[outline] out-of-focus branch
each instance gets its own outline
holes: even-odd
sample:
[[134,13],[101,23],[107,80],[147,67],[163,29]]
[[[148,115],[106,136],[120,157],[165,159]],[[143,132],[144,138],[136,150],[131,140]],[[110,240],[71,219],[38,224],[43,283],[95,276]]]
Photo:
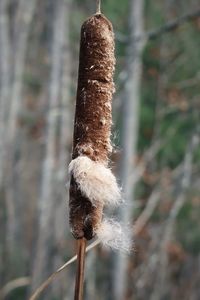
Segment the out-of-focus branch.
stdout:
[[174,203],[170,212],[170,214],[165,227],[164,235],[163,240],[161,244],[160,255],[160,262],[159,275],[156,288],[154,289],[155,291],[152,296],[151,299],[157,300],[162,298],[163,293],[165,292],[164,285],[165,280],[167,275],[166,273],[168,261],[168,256],[166,250],[169,243],[172,237],[175,224],[177,216],[180,211],[186,200],[186,194],[191,182],[192,164],[193,154],[195,150],[199,143],[199,138],[198,133],[195,133],[192,138],[187,148],[185,156],[184,163],[182,169],[182,177],[180,185],[180,193]]
[[1,300],[5,299],[7,295],[13,291],[15,289],[28,286],[30,283],[30,278],[28,277],[20,277],[22,278],[18,278],[8,282],[0,291],[0,298]]
[[[162,188],[159,183],[153,190],[150,196],[144,209],[139,216],[134,225],[134,229],[133,227],[134,233],[136,235],[140,233],[140,232],[144,227],[150,219],[156,208],[158,204],[161,199]],[[182,163],[176,167],[172,172],[171,177],[172,177],[172,181],[176,181],[175,180],[181,173],[183,165],[183,163]],[[169,185],[168,189],[170,189],[170,190],[175,187]]]
[[166,23],[162,26],[157,29],[150,31],[147,32],[144,36],[145,37],[137,37],[140,38],[144,38],[149,40],[157,38],[161,35],[168,32],[172,31],[176,29],[182,25],[187,22],[193,21],[198,18],[200,17],[200,8],[196,10],[189,13],[185,14],[180,17],[179,17],[174,20],[170,21]]
[[173,231],[175,221],[178,214],[186,199],[186,193],[189,187],[191,181],[192,165],[193,154],[195,149],[199,143],[199,137],[196,135],[194,135],[190,143],[186,152],[185,157],[183,168],[183,173],[181,183],[181,192],[174,203],[173,207],[172,207],[166,226],[166,228],[162,245],[163,251],[163,253],[166,252],[166,247],[171,238]]
[[[166,23],[162,26],[156,29],[151,30],[143,33],[142,34],[134,33],[132,34],[134,35],[127,36],[120,33],[115,33],[116,39],[120,42],[127,43],[127,45],[131,39],[135,44],[140,43],[144,44],[149,41],[147,40],[152,40],[157,38],[161,36],[165,33],[170,32],[176,29],[180,26],[187,22],[197,19],[200,15],[200,8],[196,9],[198,10],[193,11]],[[125,67],[120,73],[118,77],[120,85],[121,90],[126,83],[128,78],[128,73]],[[130,59],[129,65],[131,65],[135,59],[133,55],[133,46],[129,54],[129,61]],[[117,98],[118,102],[120,101]],[[118,97],[119,99],[122,97]]]
[[[187,22],[191,22],[200,17],[200,8],[197,9],[197,10],[187,13],[171,21],[166,22],[165,24],[156,29],[155,29],[148,31],[142,35],[136,35],[133,37],[136,42],[142,40],[140,39],[148,40],[152,40],[157,38],[164,34],[172,31],[175,30],[182,25]],[[119,42],[126,43],[128,42],[128,37],[120,33],[116,33],[116,38]]]
[[140,215],[136,221],[134,227],[134,234],[137,235],[140,233],[140,232],[144,227],[151,217],[160,199],[161,194],[161,190],[158,188],[154,190],[149,198],[149,199],[145,208]]
[[198,71],[194,77],[183,80],[174,84],[172,84],[172,87],[174,87],[179,89],[183,89],[194,86],[195,85],[199,84],[200,78],[200,72]]
[[158,140],[143,154],[142,161],[142,162],[137,165],[133,172],[130,176],[130,182],[131,180],[132,184],[136,184],[141,178],[144,173],[146,167],[151,160],[155,157],[159,150],[162,145],[162,142],[159,140]]

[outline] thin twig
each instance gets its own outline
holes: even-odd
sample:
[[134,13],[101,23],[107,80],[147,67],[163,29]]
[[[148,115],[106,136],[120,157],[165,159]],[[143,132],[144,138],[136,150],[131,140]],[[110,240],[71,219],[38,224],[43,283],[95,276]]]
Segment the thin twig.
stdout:
[[96,0],[96,14],[101,14],[101,0]]
[[87,239],[83,238],[78,240],[77,241],[77,265],[76,282],[75,287],[74,300],[82,300],[83,298],[83,288],[84,276],[85,258],[86,240]]
[[[37,289],[34,293],[29,299],[29,300],[33,300],[37,299],[40,294],[45,290],[57,275],[61,272],[68,266],[77,260],[77,255],[76,255],[73,257],[63,265],[59,268],[46,279]],[[100,243],[100,240],[97,239],[86,248],[86,253],[95,247]]]
[[135,225],[134,226],[134,234],[137,235],[140,233],[148,221],[151,217],[160,199],[161,193],[161,191],[157,188],[152,194],[149,199],[147,205],[136,221]]

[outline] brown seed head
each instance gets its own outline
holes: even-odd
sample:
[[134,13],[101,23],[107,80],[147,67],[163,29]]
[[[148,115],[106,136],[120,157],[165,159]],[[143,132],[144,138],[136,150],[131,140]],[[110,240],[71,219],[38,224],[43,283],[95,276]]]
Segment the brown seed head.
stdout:
[[81,35],[79,72],[77,93],[76,106],[76,111],[74,131],[74,143],[73,158],[74,158],[82,154],[89,156],[92,160],[99,161],[106,163],[108,159],[108,155],[111,150],[110,139],[112,120],[111,102],[114,91],[113,75],[115,63],[114,50],[114,36],[111,23],[102,15],[95,15],[86,20],[82,26]]
[[[74,138],[72,160],[81,155],[87,156],[92,160],[103,164],[107,167],[109,152],[113,151],[110,141],[112,118],[111,103],[114,90],[113,76],[115,64],[114,47],[114,36],[111,23],[101,14],[97,14],[86,20],[82,26],[81,33],[78,82],[77,92],[74,130]],[[79,238],[85,237],[86,239],[90,239],[94,236],[96,228],[101,224],[103,206],[102,202],[94,206],[90,200],[82,194],[76,182],[72,175],[70,187],[70,223],[74,237]]]

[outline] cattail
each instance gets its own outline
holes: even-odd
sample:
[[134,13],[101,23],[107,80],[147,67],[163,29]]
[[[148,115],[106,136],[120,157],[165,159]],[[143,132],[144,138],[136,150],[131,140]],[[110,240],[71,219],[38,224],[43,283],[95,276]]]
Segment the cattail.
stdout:
[[95,14],[82,24],[80,46],[79,69],[75,119],[74,130],[74,137],[72,161],[70,164],[69,169],[71,175],[70,194],[70,223],[74,237],[78,239],[83,237],[89,240],[94,236],[101,224],[103,206],[107,204],[117,204],[120,200],[120,191],[114,176],[108,167],[108,157],[112,150],[112,146],[110,141],[112,120],[112,108],[111,104],[114,87],[113,76],[115,63],[114,48],[114,36],[112,26],[105,16],[101,14]]
[[112,97],[115,89],[113,79],[115,65],[114,46],[114,37],[112,25],[105,16],[100,13],[100,2],[97,0],[98,8],[98,12],[85,21],[81,30],[79,68],[75,118],[74,125],[74,134],[72,160],[69,166],[69,172],[71,177],[70,186],[70,214],[69,218],[72,234],[78,241],[77,255],[78,259],[77,272],[75,290],[75,300],[81,300],[83,293],[83,280],[85,257],[86,240],[92,239],[96,234],[104,245],[108,245],[116,249],[122,248],[129,251],[129,242],[119,223],[109,220],[102,219],[104,205],[113,206],[121,203],[121,192],[114,176],[108,166],[109,155],[112,151],[111,138],[112,114]]

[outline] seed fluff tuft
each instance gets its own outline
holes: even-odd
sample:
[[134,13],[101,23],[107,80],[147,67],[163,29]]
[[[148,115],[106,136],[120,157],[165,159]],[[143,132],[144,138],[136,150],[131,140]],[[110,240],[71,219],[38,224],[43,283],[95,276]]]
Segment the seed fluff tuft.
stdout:
[[95,207],[98,203],[102,203],[108,206],[115,206],[119,205],[122,201],[121,195],[121,191],[117,183],[116,179],[111,170],[101,163],[93,161],[89,157],[85,156],[80,156],[70,162],[69,167],[69,172],[71,176],[73,176],[82,194],[88,198]]
[[130,233],[128,229],[124,227],[118,222],[112,219],[104,219],[101,224],[99,228],[96,230],[97,236],[101,242],[104,246],[109,247],[113,249],[122,251],[123,252],[130,252],[133,248],[133,243],[130,237]]

